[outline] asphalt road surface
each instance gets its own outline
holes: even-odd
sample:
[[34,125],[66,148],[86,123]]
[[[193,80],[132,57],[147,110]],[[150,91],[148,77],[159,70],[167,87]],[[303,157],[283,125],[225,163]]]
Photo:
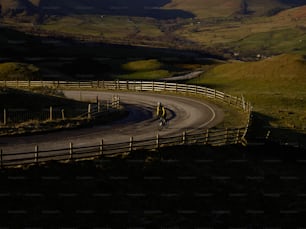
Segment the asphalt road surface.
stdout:
[[[104,125],[72,130],[60,130],[55,132],[36,134],[32,136],[24,136],[0,137],[0,147],[5,154],[20,152],[29,152],[34,151],[35,145],[38,145],[40,150],[56,149],[68,147],[71,141],[75,147],[98,144],[102,138],[105,143],[127,142],[133,136],[134,140],[140,140],[154,137],[158,134],[162,137],[169,136],[187,131],[191,132],[195,129],[203,129],[210,128],[222,122],[224,115],[222,110],[217,106],[208,102],[194,98],[172,95],[167,95],[154,93],[132,92],[113,92],[73,91],[64,91],[65,95],[69,98],[95,101],[97,97],[100,101],[109,101],[115,95],[120,96],[120,102],[128,112],[128,116],[120,120]],[[158,131],[158,122],[155,115],[156,106],[158,101],[162,103],[167,109],[167,118],[169,121],[167,128]]]

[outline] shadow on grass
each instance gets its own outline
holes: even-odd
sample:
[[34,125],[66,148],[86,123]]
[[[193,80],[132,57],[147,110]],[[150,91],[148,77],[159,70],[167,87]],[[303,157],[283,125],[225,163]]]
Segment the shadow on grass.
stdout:
[[259,140],[276,142],[285,145],[293,145],[300,148],[306,148],[306,134],[294,129],[278,128],[272,127],[269,123],[276,120],[276,119],[269,116],[264,115],[258,112],[252,112],[252,119],[251,124],[248,131],[247,138],[250,142]]
[[101,1],[97,0],[85,1],[80,0],[71,2],[70,1],[48,0],[41,0],[39,6],[39,8],[43,13],[51,15],[69,15],[73,14],[88,15],[92,14],[111,15],[135,16],[140,17],[150,17],[163,20],[167,19],[186,18],[191,18],[195,16],[195,15],[189,12],[182,10],[167,10],[160,8],[167,4],[171,2],[170,0],[157,0],[153,1],[149,0],[132,0],[128,1],[114,0],[107,0]]
[[1,197],[0,214],[7,216],[1,219],[1,225],[7,227],[16,227],[21,224],[30,227],[110,227],[115,228],[138,227],[152,228],[175,227],[183,228],[210,227],[224,228],[233,227],[256,227],[260,228],[281,226],[290,228],[302,226],[305,213],[305,201],[301,201],[306,190],[303,181],[306,173],[305,168],[306,152],[295,148],[270,144],[265,146],[248,147],[236,146],[213,147],[207,146],[184,146],[164,148],[159,151],[135,151],[128,155],[94,160],[65,163],[50,162],[44,165],[37,165],[26,168],[8,169],[2,169],[0,175],[1,187]]

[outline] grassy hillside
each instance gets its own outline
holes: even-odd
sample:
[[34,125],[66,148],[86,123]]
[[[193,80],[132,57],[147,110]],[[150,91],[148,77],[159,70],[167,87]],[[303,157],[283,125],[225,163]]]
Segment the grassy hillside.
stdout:
[[294,52],[304,54],[306,53],[306,32],[305,28],[306,18],[306,6],[302,6],[286,10],[272,16],[249,16],[238,18],[233,17],[209,19],[204,19],[185,24],[180,27],[174,32],[177,36],[181,36],[203,46],[216,50],[223,54],[236,52],[245,57],[253,57],[260,53],[270,56],[271,55],[283,53]]
[[[222,17],[226,17],[231,16],[235,14],[239,14],[241,7],[241,0],[191,0],[188,1],[184,0],[173,0],[164,7],[167,9],[181,9],[189,11],[195,14],[199,18]],[[288,7],[288,4],[283,3],[277,0],[271,0],[267,1],[263,0],[247,0],[247,10],[250,14],[255,15],[263,15],[268,13],[275,9],[283,9]]]
[[200,78],[190,81],[190,83],[194,83],[204,85],[215,88],[219,90],[225,91],[231,94],[244,95],[246,99],[250,101],[254,107],[254,111],[259,113],[267,117],[268,121],[267,125],[273,127],[306,130],[306,112],[306,61],[304,56],[296,54],[285,54],[256,62],[236,62],[218,65],[203,74]]
[[170,9],[184,9],[188,11],[193,12],[198,18],[219,17],[224,17],[232,15],[232,14],[238,10],[239,10],[239,1],[235,0],[223,0],[219,1],[213,0],[192,0],[188,1],[182,0],[173,0],[163,8]]
[[40,28],[49,31],[54,31],[73,34],[74,35],[85,35],[96,36],[101,39],[108,40],[130,40],[134,36],[140,37],[142,36],[153,37],[157,37],[162,35],[162,33],[158,27],[158,23],[153,20],[145,19],[141,20],[138,18],[131,18],[124,16],[103,16],[103,18],[99,15],[69,15],[71,16],[59,17],[52,17],[46,20]]
[[162,69],[162,63],[156,59],[151,59],[147,60],[141,60],[131,61],[126,63],[122,65],[122,69],[127,73],[118,76],[119,79],[127,79],[150,80],[154,80],[165,77],[167,77],[171,74],[167,71],[168,70]]
[[[31,32],[36,31],[37,34],[54,35],[61,35],[100,42],[159,47],[169,47],[178,49],[209,50],[216,54],[223,54],[227,57],[234,52],[238,52],[244,57],[253,57],[260,52],[266,56],[289,52],[306,53],[306,33],[305,26],[306,21],[305,6],[290,8],[294,6],[306,4],[306,1],[298,1],[272,0],[268,1],[260,0],[246,0],[247,8],[245,13],[241,13],[241,0],[195,0],[185,1],[181,0],[163,1],[141,1],[137,0],[129,2],[119,1],[83,1],[79,0],[62,2],[58,0],[48,1],[31,0],[31,4],[50,11],[45,17],[37,17],[37,23],[19,23],[19,28]],[[1,19],[7,24],[17,26],[12,20]],[[58,6],[61,11],[67,9],[67,12],[58,12],[51,7]],[[179,12],[190,12],[191,16],[181,16]],[[165,13],[170,16],[164,17]],[[96,11],[102,9],[101,13]],[[1,0],[9,2],[11,0]]]
[[7,88],[0,87],[0,110],[7,109],[16,109],[14,108],[20,109],[20,108],[24,109],[28,109],[32,111],[40,111],[43,109],[47,108],[47,110],[50,106],[59,107],[72,109],[81,108],[86,108],[87,104],[73,100],[63,98],[63,97],[54,96],[56,92],[48,91],[45,89],[38,90],[37,92],[31,92],[17,89]]
[[7,63],[0,63],[0,80],[39,80],[41,77],[39,68],[31,64],[18,63],[14,62],[9,62]]
[[[178,17],[185,18],[192,18],[195,14],[198,18],[221,17],[227,17],[241,12],[241,0],[191,0],[187,1],[181,0],[157,0],[153,1],[149,0],[135,0],[131,1],[113,0],[93,0],[89,1],[79,0],[68,0],[64,1],[58,0],[0,0],[4,12],[18,13],[22,12],[21,10],[28,12],[33,11],[34,8],[40,11],[41,14],[63,15],[78,14],[98,14],[134,16],[151,17],[158,19],[174,19]],[[261,15],[273,12],[276,12],[282,9],[297,5],[305,4],[306,1],[302,0],[298,1],[278,0],[271,0],[267,1],[261,0],[246,0],[245,14]]]

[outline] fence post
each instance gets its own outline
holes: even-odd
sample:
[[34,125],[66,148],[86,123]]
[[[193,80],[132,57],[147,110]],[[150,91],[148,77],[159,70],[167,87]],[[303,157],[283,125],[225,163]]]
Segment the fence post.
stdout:
[[183,134],[182,138],[182,142],[185,146],[186,142],[186,131],[184,131]]
[[268,129],[265,139],[268,140],[271,133],[270,129],[269,131]]
[[99,100],[97,105],[98,107],[98,112],[101,112],[101,102]]
[[239,141],[240,131],[239,127],[237,132],[235,144],[237,144]]
[[100,151],[100,155],[103,156],[103,142],[104,144],[103,139],[101,139],[99,150]]
[[69,160],[72,160],[73,158],[73,144],[74,143],[70,142],[69,149]]
[[49,114],[50,112],[49,116],[49,120],[52,121],[53,119],[53,108],[51,105],[50,107]]
[[91,104],[88,104],[88,119],[91,119]]
[[246,107],[245,100],[243,94],[241,94],[242,103],[242,107],[244,111],[246,111]]
[[0,153],[0,167],[3,168],[3,151],[1,148]]
[[35,145],[35,149],[34,158],[34,162],[37,163],[38,163],[38,153],[39,149],[38,145]]
[[120,98],[121,97],[117,96],[116,109],[119,109],[120,107]]
[[65,113],[64,109],[61,110],[62,120],[65,120]]
[[208,144],[209,136],[209,129],[206,130],[205,143],[203,144]]
[[132,152],[133,148],[133,137],[130,137],[129,151]]
[[6,109],[4,109],[3,114],[3,121],[4,125],[7,125],[7,113]]

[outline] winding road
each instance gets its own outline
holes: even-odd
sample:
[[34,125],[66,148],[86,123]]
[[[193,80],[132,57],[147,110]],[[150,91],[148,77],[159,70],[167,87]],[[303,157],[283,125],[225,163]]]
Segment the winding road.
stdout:
[[[66,97],[75,99],[94,100],[98,97],[100,101],[110,100],[113,95],[119,95],[121,103],[128,112],[128,116],[120,120],[104,125],[72,130],[63,130],[51,133],[43,133],[30,136],[0,137],[0,147],[5,154],[20,152],[29,152],[34,150],[35,145],[39,145],[39,150],[48,150],[68,147],[71,141],[76,147],[99,143],[102,139],[107,143],[114,143],[128,141],[132,135],[135,140],[141,140],[154,137],[158,133],[161,137],[181,133],[185,131],[191,132],[196,129],[202,128],[203,129],[210,128],[223,121],[224,115],[222,109],[217,106],[206,101],[194,98],[174,95],[169,95],[153,93],[134,92],[86,91],[64,91]],[[167,109],[167,117],[169,121],[169,126],[159,131],[158,128],[158,123],[155,116],[156,105],[159,100]]]

